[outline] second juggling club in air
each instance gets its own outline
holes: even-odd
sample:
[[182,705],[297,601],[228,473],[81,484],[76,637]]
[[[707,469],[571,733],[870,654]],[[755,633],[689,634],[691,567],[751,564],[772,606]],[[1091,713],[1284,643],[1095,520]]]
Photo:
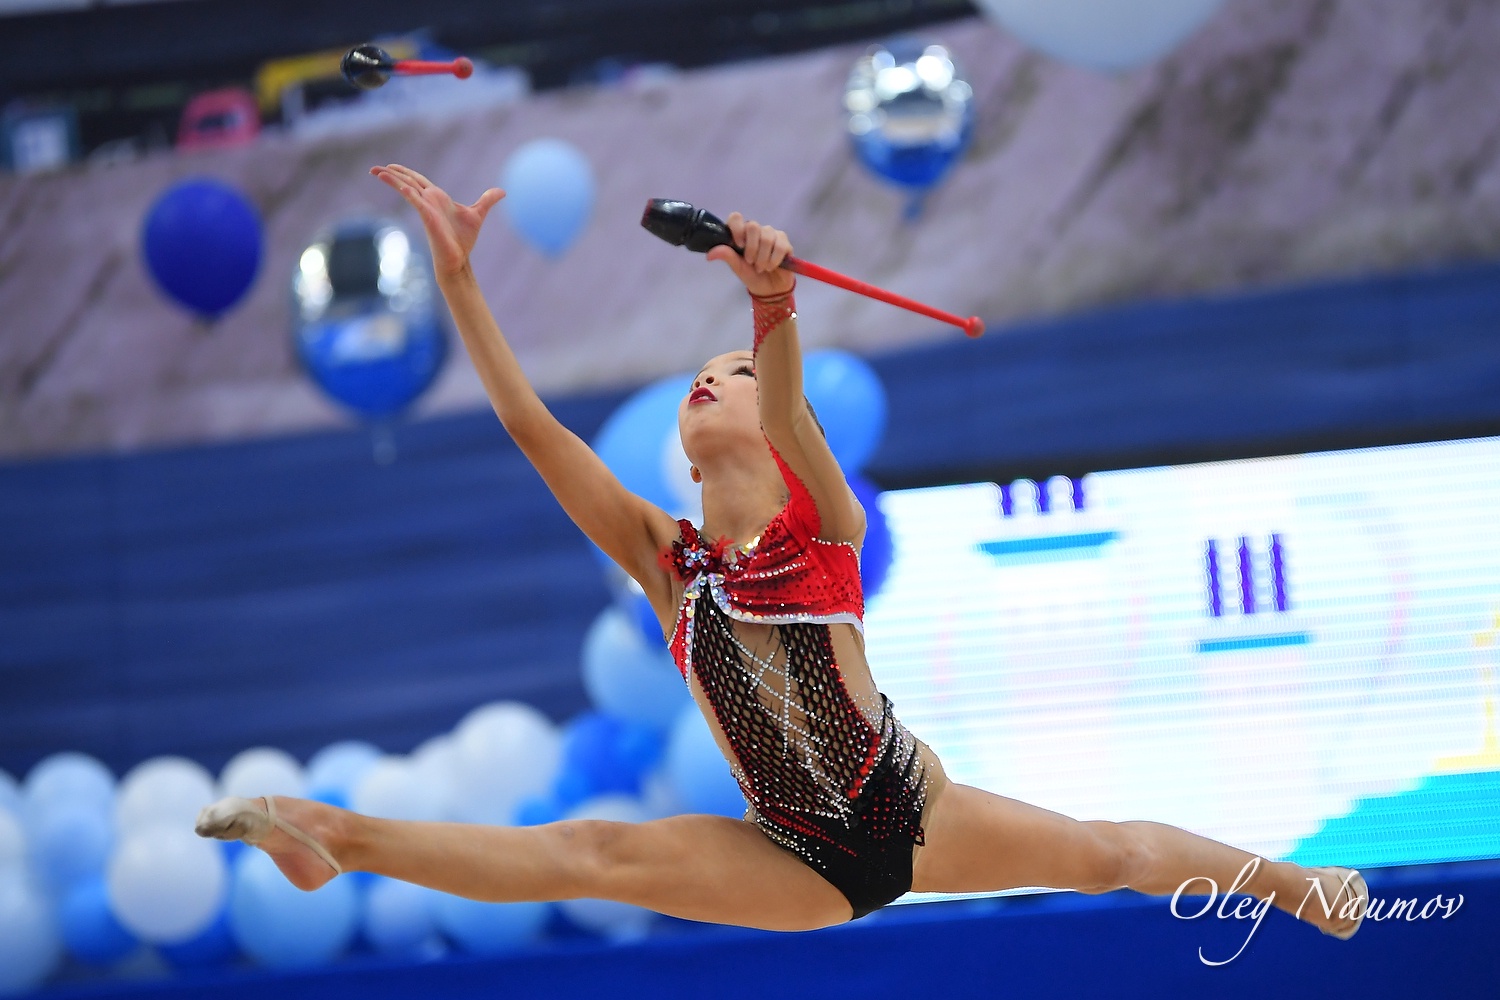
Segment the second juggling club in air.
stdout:
[[391,75],[439,75],[450,74],[460,79],[466,79],[473,74],[473,62],[465,57],[458,57],[450,61],[395,60],[384,50],[372,44],[362,44],[351,49],[344,55],[340,65],[342,75],[353,86],[367,90],[374,89],[386,83]]

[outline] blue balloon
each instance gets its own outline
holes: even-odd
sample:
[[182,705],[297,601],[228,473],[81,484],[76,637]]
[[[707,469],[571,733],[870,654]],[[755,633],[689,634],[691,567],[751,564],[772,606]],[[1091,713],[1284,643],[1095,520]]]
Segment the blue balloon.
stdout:
[[879,592],[885,581],[894,558],[893,538],[887,521],[878,504],[879,488],[865,478],[855,475],[848,479],[851,488],[866,512],[867,529],[860,557],[860,572],[864,597],[867,602]]
[[561,256],[586,227],[595,202],[595,181],[589,161],[571,144],[555,139],[545,138],[528,142],[515,151],[503,168],[500,185],[507,193],[502,204],[512,225],[521,237],[536,248],[551,257]]
[[584,686],[595,706],[617,718],[662,730],[670,726],[680,711],[691,699],[681,675],[661,639],[649,644],[642,638],[638,627],[617,607],[608,607],[598,617],[585,635],[582,653]]
[[664,740],[660,731],[652,727],[625,721],[600,712],[589,712],[576,717],[564,727],[563,762],[553,794],[561,806],[568,807],[596,796],[613,793],[637,793],[646,772],[659,760],[664,750]]
[[807,354],[804,364],[804,392],[815,411],[817,419],[825,431],[830,448],[847,475],[860,471],[876,450],[884,433],[887,416],[887,401],[884,387],[875,371],[862,359],[848,352],[837,350],[826,350]]
[[281,968],[305,967],[324,964],[339,956],[351,942],[357,929],[359,916],[356,887],[352,881],[338,876],[314,892],[303,892],[291,884],[263,851],[245,851],[237,860],[233,871],[229,899],[230,927],[242,951],[266,965]]
[[101,878],[116,841],[113,818],[87,803],[60,803],[34,812],[29,830],[32,862],[36,872],[54,892],[64,893],[81,880]]
[[941,45],[926,45],[909,38],[873,46],[853,67],[845,92],[849,131],[856,156],[871,172],[918,195],[932,188],[957,162],[972,139],[974,119],[972,87],[961,78],[949,52]]
[[337,401],[367,417],[391,417],[413,402],[435,379],[446,360],[448,339],[444,315],[434,297],[432,272],[425,252],[394,220],[360,217],[345,220],[318,235],[302,252],[292,282],[295,351],[312,380]]
[[629,491],[670,512],[680,508],[682,503],[665,480],[662,459],[664,442],[668,434],[676,434],[678,407],[692,384],[692,375],[684,373],[665,377],[641,389],[626,400],[604,423],[592,442],[593,450]]
[[667,771],[677,797],[689,812],[713,814],[741,818],[747,809],[744,797],[705,720],[696,704],[691,704],[682,711],[672,729],[666,760]]
[[142,233],[142,249],[150,273],[164,292],[183,306],[206,319],[215,319],[239,301],[253,282],[262,256],[262,228],[255,208],[235,187],[211,178],[189,178],[178,183],[160,195],[147,214]]
[[632,594],[616,600],[616,607],[622,611],[649,648],[653,648],[668,641],[663,635],[661,623],[648,599],[642,594]]
[[175,944],[156,944],[156,951],[172,966],[185,969],[196,968],[208,968],[230,964],[239,956],[239,948],[234,936],[227,906],[209,925],[192,938]]
[[534,902],[506,903],[487,903],[450,895],[439,895],[434,902],[437,920],[443,932],[466,951],[481,955],[495,955],[509,953],[523,948],[540,936],[549,919],[551,904]]
[[138,940],[121,925],[112,912],[103,878],[97,876],[79,881],[63,895],[58,914],[62,938],[69,952],[82,963],[98,966],[109,965],[131,954],[138,946]]

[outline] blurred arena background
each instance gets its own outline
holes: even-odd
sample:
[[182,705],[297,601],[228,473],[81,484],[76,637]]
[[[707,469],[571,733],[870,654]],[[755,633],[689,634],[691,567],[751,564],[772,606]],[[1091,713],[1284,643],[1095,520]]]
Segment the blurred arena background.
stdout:
[[[1493,994],[1500,869],[1500,527],[1500,62],[1500,2],[1364,0],[847,0],[560,0],[547,4],[0,1],[0,829],[0,995],[137,997],[274,990],[288,996],[646,995],[1040,995]],[[288,888],[260,854],[191,837],[196,809],[217,794],[308,794],[382,815],[504,823],[744,809],[636,593],[608,570],[499,427],[433,288],[416,217],[366,170],[388,161],[413,165],[464,201],[499,183],[511,191],[480,238],[473,265],[499,322],[548,405],[639,492],[683,517],[695,512],[672,416],[687,372],[751,338],[742,289],[717,267],[652,239],[637,226],[645,199],[668,196],[786,227],[802,257],[989,324],[982,340],[806,279],[798,286],[809,393],[873,520],[864,561],[875,677],[958,778],[1079,817],[1171,821],[1271,857],[1361,867],[1376,897],[1412,905],[1338,943],[1273,912],[1260,923],[1155,897],[1035,892],[897,906],[833,931],[783,936],[693,925],[607,903],[484,906],[355,875],[306,896]],[[338,76],[344,50],[372,39],[399,57],[474,57],[473,78],[403,78],[361,93]]]

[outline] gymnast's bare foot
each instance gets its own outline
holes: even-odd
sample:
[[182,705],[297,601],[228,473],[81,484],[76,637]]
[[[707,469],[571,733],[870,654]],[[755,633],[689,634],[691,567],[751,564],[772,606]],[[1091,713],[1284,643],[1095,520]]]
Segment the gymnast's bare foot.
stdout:
[[200,811],[195,830],[201,836],[224,840],[242,840],[265,851],[294,886],[307,892],[319,888],[345,869],[338,860],[347,824],[347,812],[316,801],[276,796],[250,799],[232,797],[219,800]]

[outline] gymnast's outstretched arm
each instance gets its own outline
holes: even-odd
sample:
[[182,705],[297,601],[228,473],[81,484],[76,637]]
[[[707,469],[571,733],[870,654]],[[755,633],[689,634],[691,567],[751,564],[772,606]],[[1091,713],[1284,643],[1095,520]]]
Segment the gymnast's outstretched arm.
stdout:
[[[802,358],[795,316],[777,317],[781,320],[768,329],[757,329],[754,355],[760,420],[767,439],[810,492],[820,517],[819,538],[840,541],[861,541],[866,529],[866,518],[822,432],[812,416],[803,391]],[[785,232],[747,220],[737,211],[724,220],[743,256],[722,245],[709,251],[708,259],[724,261],[755,297],[790,295],[795,278],[779,265],[792,251]]]
[[471,206],[456,204],[445,192],[416,171],[394,164],[371,169],[372,174],[399,192],[418,211],[428,237],[438,283],[497,416],[571,518],[588,537],[641,584],[654,607],[670,606],[670,582],[657,557],[678,535],[677,523],[665,511],[627,490],[585,442],[555,419],[532,388],[485,302],[468,259],[486,215],[505,195],[498,189],[489,189]]

